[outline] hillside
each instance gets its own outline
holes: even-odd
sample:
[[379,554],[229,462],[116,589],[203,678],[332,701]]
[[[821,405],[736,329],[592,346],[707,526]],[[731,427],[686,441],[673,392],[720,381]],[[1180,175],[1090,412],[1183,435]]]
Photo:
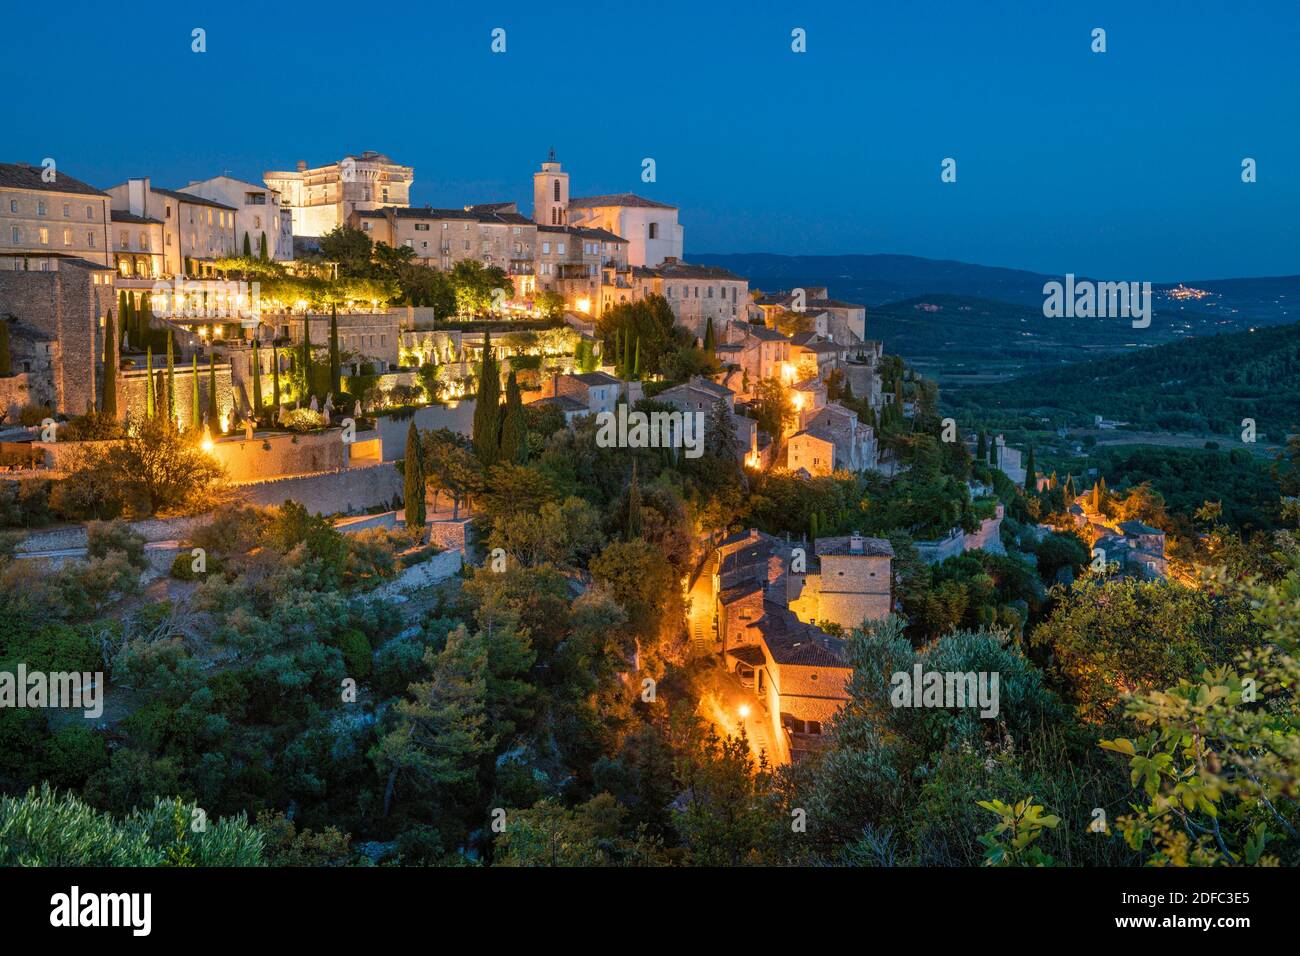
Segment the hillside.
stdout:
[[1038,415],[1064,414],[1070,424],[1088,424],[1094,415],[1139,426],[1167,431],[1239,435],[1243,418],[1255,419],[1260,440],[1280,441],[1286,434],[1300,430],[1300,325],[1296,324],[1197,338],[1161,345],[1135,353],[1098,358],[991,384],[946,388],[945,406],[970,414],[1023,412]]
[[750,254],[691,254],[690,261],[727,268],[748,278],[752,288],[771,290],[803,286],[827,286],[833,297],[866,305],[868,337],[883,340],[890,351],[905,354],[928,374],[943,381],[950,375],[974,376],[976,381],[1013,377],[1048,366],[1093,357],[1096,353],[1140,349],[1180,339],[1296,322],[1300,317],[1300,276],[1191,280],[1180,283],[1153,283],[1154,314],[1149,329],[1136,330],[1125,319],[1046,319],[1042,313],[1044,283],[1061,278],[1029,271],[899,255],[786,256],[754,252]]

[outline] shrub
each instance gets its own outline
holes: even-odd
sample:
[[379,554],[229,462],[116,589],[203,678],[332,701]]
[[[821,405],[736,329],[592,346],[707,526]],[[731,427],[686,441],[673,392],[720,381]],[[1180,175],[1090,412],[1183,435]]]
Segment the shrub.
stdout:
[[93,521],[87,525],[88,555],[93,558],[104,558],[111,552],[121,552],[126,556],[131,565],[143,571],[147,564],[144,554],[146,539],[123,520]]
[[24,426],[33,426],[41,424],[45,419],[54,417],[54,411],[49,405],[33,403],[27,403],[21,409],[19,415],[19,422]]
[[323,427],[326,423],[322,414],[307,408],[299,408],[285,412],[280,423],[282,427],[293,432],[303,433]]
[[61,518],[77,521],[91,519],[108,520],[121,516],[126,504],[120,487],[111,474],[101,468],[77,466],[59,481],[53,482],[48,495],[49,508]]
[[95,441],[121,439],[125,433],[122,425],[115,416],[92,410],[67,422],[58,429],[58,437],[60,441]]
[[38,793],[34,788],[21,797],[0,797],[0,866],[152,866],[175,865],[182,860],[193,866],[264,866],[262,833],[249,825],[244,815],[210,821],[204,831],[190,830],[196,805],[172,799],[155,799],[151,807],[134,811],[121,820],[91,807],[74,794],[57,792],[44,783]]
[[342,653],[348,676],[360,681],[369,677],[372,664],[370,642],[363,632],[355,628],[348,628],[339,634],[336,640],[336,645]]

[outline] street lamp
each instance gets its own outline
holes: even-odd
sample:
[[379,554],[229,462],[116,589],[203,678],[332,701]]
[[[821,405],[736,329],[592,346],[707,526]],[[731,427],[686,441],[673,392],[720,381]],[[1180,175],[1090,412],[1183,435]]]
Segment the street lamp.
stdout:
[[739,716],[743,719],[747,719],[750,714],[750,710],[749,705],[743,704],[738,707]]

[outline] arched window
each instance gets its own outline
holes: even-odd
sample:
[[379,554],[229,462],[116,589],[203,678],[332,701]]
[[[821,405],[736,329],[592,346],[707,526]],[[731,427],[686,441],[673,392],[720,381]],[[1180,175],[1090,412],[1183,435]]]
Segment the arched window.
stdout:
[[560,187],[560,182],[557,178],[554,182],[554,201],[559,202],[561,198]]

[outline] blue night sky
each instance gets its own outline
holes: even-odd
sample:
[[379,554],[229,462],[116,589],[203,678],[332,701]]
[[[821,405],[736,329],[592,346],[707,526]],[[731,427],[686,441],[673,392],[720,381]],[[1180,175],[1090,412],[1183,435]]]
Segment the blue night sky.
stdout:
[[[1,160],[32,162],[55,156],[61,170],[103,188],[138,174],[170,188],[223,172],[259,182],[262,170],[331,161],[373,148],[416,168],[413,204],[443,206],[511,198],[531,207],[531,175],[552,144],[572,179],[574,196],[629,190],[681,206],[687,252],[900,253],[1044,271],[1155,281],[1300,273],[1300,3],[1155,2],[677,3],[381,4],[318,2],[292,6],[138,1],[128,5],[8,4],[0,16]],[[507,29],[507,54],[489,52],[493,27]],[[1106,28],[1108,53],[1090,53],[1092,28]],[[208,53],[189,51],[193,27],[207,29]],[[957,183],[940,183],[942,158],[957,159]],[[1241,183],[1241,160],[1257,159],[1259,182]],[[808,53],[789,50],[793,27],[807,29]],[[657,160],[658,182],[640,182],[642,157]]]

